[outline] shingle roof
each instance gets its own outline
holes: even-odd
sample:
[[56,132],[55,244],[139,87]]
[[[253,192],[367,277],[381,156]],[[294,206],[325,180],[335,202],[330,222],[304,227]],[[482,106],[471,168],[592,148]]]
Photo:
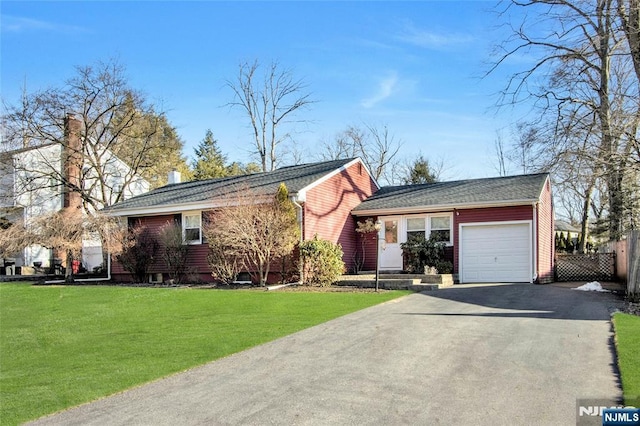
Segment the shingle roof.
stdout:
[[555,220],[555,230],[558,231],[571,232],[575,233],[579,233],[582,231],[569,223],[564,221],[559,220]]
[[167,185],[115,204],[104,210],[108,212],[116,212],[133,209],[138,209],[206,202],[227,198],[239,190],[249,190],[255,195],[275,194],[280,184],[284,182],[290,193],[294,194],[317,180],[349,163],[355,159],[344,159],[317,163],[303,164],[285,167],[269,172],[198,181],[194,181]]
[[539,199],[541,193],[548,174],[537,174],[491,178],[487,178],[425,184],[383,187],[376,194],[364,201],[353,210],[354,214],[360,212],[381,210],[414,210],[418,208],[441,207],[452,207],[470,205],[480,205],[503,204],[511,202],[533,202]]

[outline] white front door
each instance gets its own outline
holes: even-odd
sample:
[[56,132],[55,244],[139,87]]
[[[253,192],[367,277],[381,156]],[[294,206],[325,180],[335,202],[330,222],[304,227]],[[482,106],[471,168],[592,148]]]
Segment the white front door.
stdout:
[[379,237],[379,266],[381,270],[403,270],[402,252],[400,245],[400,232],[401,222],[400,218],[379,218],[381,225]]

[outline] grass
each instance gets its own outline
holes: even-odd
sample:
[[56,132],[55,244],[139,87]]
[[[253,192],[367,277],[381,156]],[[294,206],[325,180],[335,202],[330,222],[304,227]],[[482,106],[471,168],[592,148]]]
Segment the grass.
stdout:
[[625,405],[630,406],[640,407],[640,316],[622,313],[616,313],[613,318],[617,352]]
[[1,283],[0,289],[0,423],[4,425],[15,424],[85,402],[217,359],[343,315],[401,296],[407,292],[363,293],[318,293],[139,288],[96,286],[34,286],[24,283]]

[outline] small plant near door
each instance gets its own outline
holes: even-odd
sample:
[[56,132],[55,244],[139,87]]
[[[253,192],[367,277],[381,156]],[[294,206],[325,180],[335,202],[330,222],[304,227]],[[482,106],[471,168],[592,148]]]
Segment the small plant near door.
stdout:
[[408,242],[399,244],[402,250],[405,263],[405,270],[410,273],[427,274],[448,274],[452,272],[453,266],[449,261],[444,260],[444,243],[427,239],[422,235],[418,235],[414,234],[409,236]]
[[372,218],[368,218],[364,221],[358,221],[355,231],[359,236],[361,243],[361,250],[355,255],[354,264],[355,271],[356,273],[360,271],[364,268],[366,260],[366,250],[367,241],[373,241],[375,245],[376,234],[380,229],[378,224]]

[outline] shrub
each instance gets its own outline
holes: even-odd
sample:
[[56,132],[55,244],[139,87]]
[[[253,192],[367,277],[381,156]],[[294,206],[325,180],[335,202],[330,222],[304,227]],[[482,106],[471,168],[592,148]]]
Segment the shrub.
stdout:
[[405,262],[405,268],[408,272],[419,273],[425,273],[425,268],[433,267],[437,269],[439,273],[449,273],[444,271],[451,271],[452,267],[451,263],[443,260],[445,243],[441,242],[437,242],[426,238],[422,235],[411,235],[408,241],[400,244]]
[[342,259],[343,253],[341,246],[326,240],[320,240],[317,235],[313,239],[305,241],[300,244],[300,257],[303,264],[303,276],[305,284],[313,286],[330,286],[345,270],[345,265]]
[[[299,238],[300,233],[295,207],[288,197],[288,193],[285,185],[281,184],[276,194],[269,199],[262,195],[253,193],[249,189],[237,191],[243,195],[234,202],[230,201],[230,205],[221,208],[212,213],[204,226],[203,231],[208,240],[220,245],[232,255],[241,257],[249,268],[257,274],[261,286],[266,285],[272,265],[284,256],[289,255],[293,250]],[[215,258],[222,262],[222,258],[214,253]]]
[[434,266],[439,274],[451,274],[453,271],[453,265],[450,261],[442,260],[438,260]]
[[115,257],[123,268],[131,274],[137,282],[146,282],[148,274],[157,254],[158,248],[158,242],[154,234],[146,226],[138,225],[129,230],[126,235],[122,244],[122,252]]
[[189,247],[184,240],[181,225],[175,222],[168,222],[160,228],[158,236],[159,243],[162,247],[161,252],[161,257],[167,267],[170,279],[179,284],[185,277],[187,270],[187,266]]
[[209,251],[207,260],[210,268],[212,277],[216,280],[226,284],[230,284],[234,282],[238,274],[245,269],[246,265],[244,256],[221,244],[219,240],[214,240],[208,241]]

